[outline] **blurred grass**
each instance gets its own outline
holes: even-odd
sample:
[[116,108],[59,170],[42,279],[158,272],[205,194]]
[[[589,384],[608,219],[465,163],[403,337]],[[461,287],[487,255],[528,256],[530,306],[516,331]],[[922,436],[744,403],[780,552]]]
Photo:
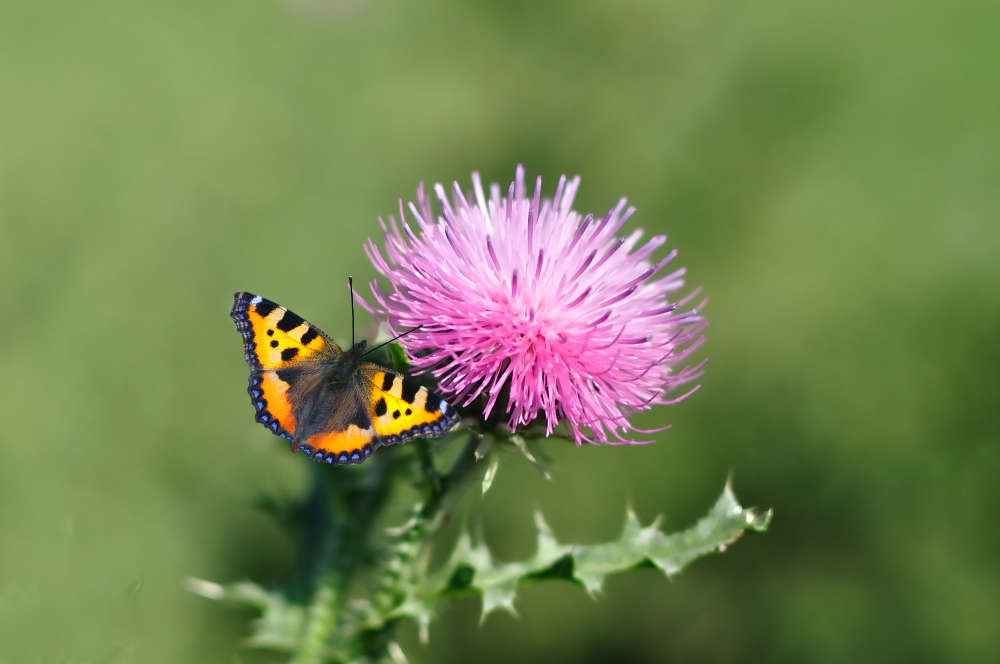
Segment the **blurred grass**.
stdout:
[[294,561],[294,543],[252,505],[256,494],[297,495],[305,484],[306,465],[251,420],[237,336],[227,315],[232,291],[248,288],[286,304],[338,337],[348,335],[344,275],[372,278],[360,246],[419,180],[509,180],[518,161],[552,185],[562,171],[584,175],[578,209],[602,211],[624,194],[639,208],[635,224],[669,233],[692,277],[711,299],[710,364],[703,391],[682,406],[650,413],[642,421],[675,425],[655,446],[633,449],[551,449],[558,465],[552,484],[511,458],[486,500],[486,535],[502,556],[528,554],[531,510],[541,506],[560,538],[594,541],[613,534],[628,500],[645,520],[666,510],[668,526],[685,526],[707,508],[730,469],[742,502],[776,508],[773,529],[667,583],[644,570],[616,579],[598,604],[573,587],[549,584],[528,589],[517,620],[496,615],[481,630],[467,601],[453,603],[425,650],[408,629],[403,645],[414,661],[997,661],[997,565],[998,390],[1000,145],[995,3],[853,3],[824,7],[794,3],[505,3],[323,1],[130,3],[111,0],[94,3],[6,3],[0,10],[0,305],[5,313],[0,366],[6,387],[0,406],[0,662],[271,662],[271,658],[238,649],[246,619],[184,593],[183,578],[283,580]]

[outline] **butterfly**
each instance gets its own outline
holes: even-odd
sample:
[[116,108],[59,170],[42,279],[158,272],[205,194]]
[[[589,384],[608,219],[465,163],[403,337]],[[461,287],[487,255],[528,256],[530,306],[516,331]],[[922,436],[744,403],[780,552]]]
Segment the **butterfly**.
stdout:
[[364,360],[367,341],[361,341],[345,352],[326,334],[291,311],[257,295],[245,292],[236,292],[231,316],[243,338],[245,360],[250,367],[248,392],[256,412],[255,419],[274,433],[290,441],[292,451],[301,450],[310,458],[333,465],[361,463],[380,446],[402,443],[414,438],[432,438],[442,436],[458,423],[459,415],[446,401],[411,378]]

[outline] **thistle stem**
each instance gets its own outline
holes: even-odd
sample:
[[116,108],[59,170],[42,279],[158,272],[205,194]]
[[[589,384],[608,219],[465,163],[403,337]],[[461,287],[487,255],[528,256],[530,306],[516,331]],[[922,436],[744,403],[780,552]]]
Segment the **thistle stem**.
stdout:
[[306,571],[312,590],[301,638],[290,664],[320,664],[329,659],[327,651],[331,647],[338,625],[338,616],[342,611],[355,572],[368,549],[371,528],[376,516],[384,506],[392,488],[387,459],[378,456],[370,473],[363,477],[347,475],[344,469],[331,474],[318,467],[307,505]]
[[442,476],[437,483],[432,484],[430,495],[420,512],[420,517],[429,527],[430,531],[434,532],[461,496],[460,488],[470,476],[477,463],[476,452],[479,445],[478,437],[474,434],[469,437],[463,450],[446,475]]
[[307,525],[305,548],[305,576],[311,592],[299,646],[293,653],[292,664],[321,664],[339,653],[357,651],[359,634],[343,634],[338,642],[338,630],[349,624],[364,624],[370,635],[379,634],[378,643],[390,644],[395,621],[390,615],[415,573],[419,572],[433,536],[451,512],[477,463],[478,436],[473,433],[447,473],[442,474],[436,469],[429,444],[423,440],[416,441],[414,445],[426,483],[426,499],[416,510],[413,521],[393,546],[377,572],[383,583],[374,593],[372,612],[364,616],[344,614],[351,586],[361,565],[369,558],[372,525],[387,501],[392,487],[394,459],[402,459],[401,455],[381,455],[374,459],[374,468],[366,475],[324,472],[318,476],[306,505]]

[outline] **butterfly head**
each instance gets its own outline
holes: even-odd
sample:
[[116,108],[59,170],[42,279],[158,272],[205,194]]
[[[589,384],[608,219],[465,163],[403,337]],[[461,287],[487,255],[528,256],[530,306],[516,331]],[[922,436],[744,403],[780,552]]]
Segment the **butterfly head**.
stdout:
[[336,384],[348,383],[359,374],[360,368],[363,361],[363,357],[366,351],[367,341],[363,340],[356,344],[337,358],[330,368],[329,378],[331,383]]
[[362,340],[354,345],[345,355],[350,357],[350,361],[358,366],[359,366],[363,358],[366,354],[367,348],[367,340]]

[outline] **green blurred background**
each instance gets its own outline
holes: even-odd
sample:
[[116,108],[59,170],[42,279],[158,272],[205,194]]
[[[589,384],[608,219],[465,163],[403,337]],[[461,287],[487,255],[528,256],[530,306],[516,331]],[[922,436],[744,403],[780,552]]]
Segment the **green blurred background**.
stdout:
[[553,483],[511,456],[483,504],[487,539],[507,559],[531,552],[531,510],[540,506],[562,540],[595,541],[615,535],[629,501],[645,521],[663,512],[671,529],[686,526],[711,505],[730,470],[743,503],[775,507],[774,526],[668,581],[648,569],[615,577],[598,603],[563,582],[528,586],[518,599],[519,619],[495,614],[480,628],[474,598],[450,603],[422,647],[411,624],[400,635],[413,662],[1000,661],[997,551],[1000,330],[1000,101],[997,3],[644,2],[437,2],[301,0],[146,3],[5,3],[0,11],[0,294],[3,318],[0,480],[0,658],[1,662],[280,662],[241,647],[251,617],[186,593],[185,577],[280,583],[291,574],[296,544],[253,504],[259,494],[292,498],[304,492],[309,464],[252,421],[239,338],[228,316],[233,290],[249,289],[284,303],[343,340],[350,332],[344,276],[374,277],[360,246],[418,181],[509,181],[518,162],[552,188],[561,172],[584,176],[577,209],[602,212],[624,194],[640,209],[630,226],[666,233],[711,301],[707,377],[692,400],[639,419],[675,427],[648,448],[578,448],[552,441]]

